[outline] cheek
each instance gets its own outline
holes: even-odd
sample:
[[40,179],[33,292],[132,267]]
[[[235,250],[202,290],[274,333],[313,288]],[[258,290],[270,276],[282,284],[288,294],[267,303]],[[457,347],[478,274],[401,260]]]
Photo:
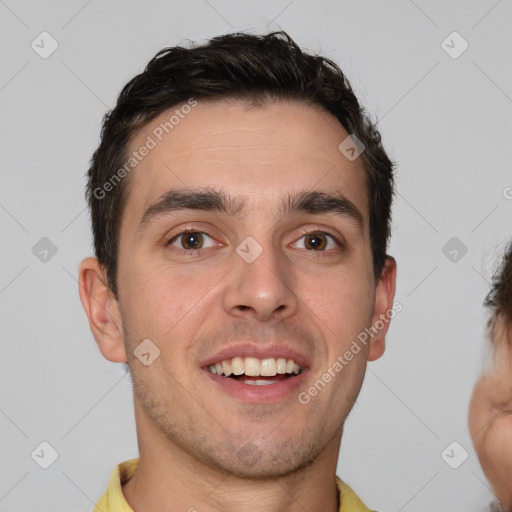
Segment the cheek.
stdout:
[[512,415],[505,415],[497,418],[490,427],[478,451],[478,453],[484,472],[489,480],[498,497],[505,503],[510,506],[512,503]]
[[327,328],[327,337],[340,336],[342,340],[348,337],[355,337],[366,327],[370,326],[373,310],[373,298],[371,285],[363,274],[359,276],[355,271],[351,274],[340,271],[337,275],[334,273],[313,283],[309,283],[302,291],[302,299]]
[[132,333],[139,338],[148,338],[162,341],[184,336],[184,331],[188,326],[193,332],[195,327],[194,318],[201,314],[202,309],[208,301],[209,292],[218,280],[215,273],[204,274],[200,277],[192,277],[177,269],[170,270],[166,265],[149,267],[147,265],[139,267],[133,266],[124,277],[128,285],[125,290],[120,291],[124,314],[132,328]]

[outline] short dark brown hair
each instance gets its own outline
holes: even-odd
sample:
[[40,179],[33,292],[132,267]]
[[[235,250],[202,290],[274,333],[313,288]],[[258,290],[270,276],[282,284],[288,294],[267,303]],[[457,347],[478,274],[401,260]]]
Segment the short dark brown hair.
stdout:
[[[490,316],[488,322],[488,327],[490,330],[491,340],[495,341],[493,329],[498,319],[502,319],[508,327],[507,334],[512,327],[512,242],[510,242],[503,255],[494,273],[491,284],[491,288],[484,301],[484,305],[490,310]],[[508,337],[509,342],[512,342],[511,336]]]
[[380,134],[357,99],[347,79],[339,67],[329,59],[302,51],[286,32],[280,31],[264,35],[236,33],[216,37],[199,46],[166,48],[157,53],[142,73],[134,77],[122,90],[115,106],[103,119],[100,144],[93,155],[87,175],[88,179],[86,197],[90,210],[96,257],[106,271],[109,287],[117,298],[117,263],[120,222],[127,196],[128,176],[120,181],[118,186],[105,187],[126,163],[128,143],[138,130],[161,113],[192,98],[200,100],[242,99],[253,105],[263,104],[270,100],[288,100],[321,107],[335,116],[349,134],[354,135],[364,144],[365,150],[361,155],[365,168],[369,201],[370,233],[374,274],[376,279],[380,277],[385,260],[390,231],[391,206],[394,189],[393,164],[382,147]]

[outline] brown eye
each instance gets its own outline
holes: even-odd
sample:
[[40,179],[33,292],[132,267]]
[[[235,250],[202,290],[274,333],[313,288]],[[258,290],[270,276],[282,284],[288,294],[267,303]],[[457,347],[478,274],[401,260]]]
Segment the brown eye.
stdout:
[[292,247],[304,249],[317,252],[325,252],[325,251],[343,247],[343,245],[332,235],[328,233],[320,231],[321,232],[311,232],[304,235],[296,242],[292,246]]
[[324,250],[327,245],[326,235],[321,233],[311,233],[305,236],[305,243],[306,249],[311,250]]
[[206,234],[206,233],[194,231],[186,231],[188,232],[183,232],[173,237],[168,243],[168,244],[184,250],[197,250],[205,248],[213,247],[215,244],[213,238]]
[[200,249],[203,245],[203,240],[202,233],[186,233],[181,236],[181,240],[183,248],[188,249]]

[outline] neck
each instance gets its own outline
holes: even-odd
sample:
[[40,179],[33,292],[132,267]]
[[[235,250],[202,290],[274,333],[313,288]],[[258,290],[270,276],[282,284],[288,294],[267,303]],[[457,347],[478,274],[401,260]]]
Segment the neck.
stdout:
[[137,427],[140,459],[136,473],[124,484],[122,489],[126,500],[135,512],[146,512],[157,510],[164,512],[189,511],[210,512],[253,512],[264,510],[271,512],[335,512],[339,510],[338,494],[335,477],[338,454],[341,440],[341,432],[332,439],[316,459],[306,467],[286,476],[267,480],[243,478],[219,470],[199,461],[163,436],[147,417],[143,419],[137,417]]

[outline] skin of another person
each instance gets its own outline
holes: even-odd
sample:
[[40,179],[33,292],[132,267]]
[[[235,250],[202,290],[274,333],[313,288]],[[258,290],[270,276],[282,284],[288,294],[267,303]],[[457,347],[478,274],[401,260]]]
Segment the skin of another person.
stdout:
[[479,380],[475,386],[469,408],[469,426],[474,445],[482,468],[504,510],[512,510],[512,327],[503,317],[499,317],[493,330],[493,359],[490,367]]
[[[380,280],[374,279],[369,228],[369,201],[362,159],[348,160],[337,147],[349,135],[336,118],[321,108],[279,100],[250,109],[241,101],[201,101],[131,172],[126,205],[121,219],[118,267],[118,302],[109,290],[103,269],[95,258],[85,258],[80,267],[80,295],[99,349],[108,361],[128,362],[134,385],[134,401],[140,461],[136,474],[123,486],[123,494],[136,512],[189,510],[192,506],[199,511],[336,511],[338,506],[334,480],[344,423],[360,391],[367,363],[383,355],[388,322],[306,406],[298,401],[298,393],[309,389],[362,332],[393,307],[397,263],[388,256]],[[277,349],[295,355],[303,368],[296,385],[277,395],[256,385],[242,397],[229,391],[207,367],[229,349],[243,356],[273,357]],[[140,225],[144,213],[170,191],[206,188],[231,196],[233,211],[185,209],[162,212]],[[345,197],[360,215],[335,212],[283,211],[294,195],[312,192]],[[150,339],[161,352],[152,365],[144,366],[133,353],[144,339]],[[129,143],[132,150],[140,147],[168,114],[164,112],[138,131]],[[255,240],[263,252],[250,264],[235,250],[248,236]],[[185,230],[194,231],[200,249],[190,248]]]

